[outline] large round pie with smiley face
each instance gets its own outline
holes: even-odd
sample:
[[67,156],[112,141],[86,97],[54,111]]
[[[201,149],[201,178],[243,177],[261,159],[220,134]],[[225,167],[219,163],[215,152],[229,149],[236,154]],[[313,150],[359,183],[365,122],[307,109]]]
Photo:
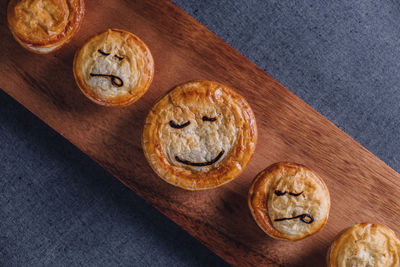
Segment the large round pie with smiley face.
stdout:
[[197,190],[213,188],[231,181],[243,171],[249,162],[254,152],[257,138],[257,133],[255,117],[249,105],[243,97],[225,85],[210,81],[194,81],[176,87],[156,103],[150,111],[146,119],[143,131],[142,142],[144,153],[154,171],[163,179],[169,183],[188,190]]
[[16,40],[25,48],[33,52],[43,54],[49,53],[61,47],[68,42],[79,28],[84,14],[84,0],[10,0],[8,5],[7,18],[9,27]]
[[302,239],[315,233],[321,230],[326,223],[328,218],[330,206],[330,198],[328,189],[323,180],[316,175],[313,171],[302,165],[291,163],[281,162],[272,165],[257,175],[249,191],[248,202],[250,210],[255,220],[261,229],[270,236],[276,239],[289,240],[293,241]]
[[327,255],[327,266],[332,267],[374,266],[377,267],[396,267],[400,266],[400,242],[393,231],[387,227],[382,225],[370,223],[355,224],[349,228],[344,230],[332,244]]
[[114,29],[110,29],[105,32],[97,35],[93,37],[82,46],[77,52],[75,56],[73,69],[76,81],[82,92],[90,99],[96,103],[107,106],[126,106],[131,104],[138,100],[148,89],[152,81],[154,73],[154,64],[152,56],[148,48],[138,37],[131,33],[123,30]]

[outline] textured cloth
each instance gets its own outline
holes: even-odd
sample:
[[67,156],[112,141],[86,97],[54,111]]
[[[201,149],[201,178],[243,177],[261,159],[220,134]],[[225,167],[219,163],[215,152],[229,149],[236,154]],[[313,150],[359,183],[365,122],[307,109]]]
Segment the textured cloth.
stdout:
[[[8,96],[0,90],[0,266],[221,266],[224,262],[111,176],[81,152]],[[396,1],[385,1],[379,2],[370,0],[342,1],[277,1],[174,0],[177,4],[324,115],[396,170],[400,171],[400,89],[400,75],[398,65],[400,61],[400,3]]]

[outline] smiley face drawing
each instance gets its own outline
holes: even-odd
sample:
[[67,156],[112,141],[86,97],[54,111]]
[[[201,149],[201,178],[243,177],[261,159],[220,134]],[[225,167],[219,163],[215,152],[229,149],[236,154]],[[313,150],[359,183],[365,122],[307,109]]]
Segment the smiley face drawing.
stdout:
[[257,138],[257,131],[255,117],[249,105],[244,98],[233,90],[224,85],[210,81],[194,81],[177,86],[157,102],[150,111],[146,119],[142,136],[142,144],[145,155],[153,170],[163,179],[173,185],[189,190],[197,190],[214,188],[230,181],[237,177],[246,167],[254,152]]
[[272,165],[257,175],[249,191],[248,203],[251,212],[256,222],[263,231],[273,238],[292,241],[299,240],[316,233],[321,230],[326,223],[328,218],[330,206],[330,199],[329,192],[326,185],[323,180],[316,175],[313,171],[302,165],[298,164],[284,162],[280,162]]
[[90,99],[96,103],[107,106],[126,106],[131,104],[138,100],[148,89],[152,81],[154,73],[154,64],[152,56],[148,48],[138,37],[131,33],[123,30],[114,29],[110,29],[93,37],[80,48],[75,55],[73,67],[75,80],[83,93]]

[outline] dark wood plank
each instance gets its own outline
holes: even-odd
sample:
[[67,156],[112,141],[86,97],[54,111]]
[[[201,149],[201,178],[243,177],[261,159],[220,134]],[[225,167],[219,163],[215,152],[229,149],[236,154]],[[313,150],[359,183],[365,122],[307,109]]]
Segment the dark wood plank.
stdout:
[[[1,8],[0,43],[0,87],[137,193],[231,264],[244,266],[265,265],[296,265],[319,266],[323,264],[327,247],[338,232],[351,224],[366,221],[386,224],[399,234],[400,199],[395,197],[400,194],[399,175],[288,90],[172,3],[167,1],[152,0],[148,1],[101,0],[87,1],[87,13],[80,31],[70,44],[51,55],[38,55],[27,52],[14,41],[6,25],[5,8]],[[259,130],[259,140],[254,158],[244,173],[234,181],[217,189],[198,192],[189,192],[170,186],[155,176],[144,158],[140,143],[142,123],[153,102],[175,85],[192,79],[209,79],[224,83],[236,89],[247,98],[255,112]],[[316,170],[325,180],[330,190],[332,205],[330,219],[323,231],[312,237],[293,243],[273,240],[264,235],[253,221],[247,207],[247,192],[253,178],[260,170],[277,161],[292,161],[304,164]],[[150,47],[156,63],[155,79],[146,95],[131,107],[112,109],[93,104],[82,95],[75,83],[72,72],[72,62],[75,50],[89,37],[108,28],[120,28],[128,30],[140,36]],[[6,7],[6,0],[1,0],[1,6]]]

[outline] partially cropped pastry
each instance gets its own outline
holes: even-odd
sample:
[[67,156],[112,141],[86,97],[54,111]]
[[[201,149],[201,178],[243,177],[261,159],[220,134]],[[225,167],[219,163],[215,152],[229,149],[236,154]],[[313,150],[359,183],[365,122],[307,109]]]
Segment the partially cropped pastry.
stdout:
[[370,223],[355,224],[349,228],[344,230],[332,244],[327,255],[327,263],[328,267],[351,267],[355,266],[360,267],[396,267],[400,266],[400,242],[393,231],[387,227],[382,225]]
[[73,69],[76,82],[83,93],[90,99],[96,103],[107,106],[126,106],[131,104],[138,100],[148,89],[152,81],[154,73],[154,64],[152,56],[149,49],[138,37],[131,33],[123,30],[113,29],[107,31],[97,35],[88,40],[77,52],[74,59]]
[[330,207],[330,198],[328,189],[323,180],[319,177],[311,170],[303,165],[292,163],[280,162],[270,166],[257,175],[249,191],[248,202],[250,210],[256,222],[263,231],[273,238],[277,239],[294,241],[299,240],[316,233],[321,230],[326,223],[328,218]]
[[47,54],[61,47],[68,42],[79,28],[83,17],[85,9],[83,0],[10,0],[8,6],[7,15],[8,25],[15,39],[25,48],[33,52],[41,54]]
[[257,138],[256,122],[253,112],[246,100],[232,89],[222,84],[210,81],[192,81],[178,86],[157,102],[150,111],[146,119],[143,131],[142,142],[144,153],[152,168],[161,178],[173,185],[189,190],[197,190],[213,188],[231,181],[243,171],[249,162],[254,152]]

